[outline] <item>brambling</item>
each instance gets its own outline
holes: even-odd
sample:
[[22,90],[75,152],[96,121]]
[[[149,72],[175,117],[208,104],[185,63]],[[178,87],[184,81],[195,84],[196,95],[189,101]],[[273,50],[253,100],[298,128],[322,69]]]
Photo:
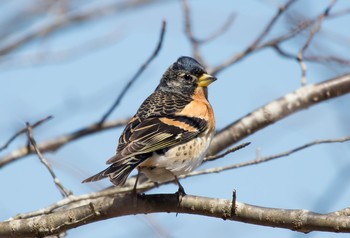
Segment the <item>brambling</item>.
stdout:
[[[135,115],[128,123],[119,139],[119,143],[115,155],[106,162],[111,164],[108,168],[82,182],[92,182],[108,177],[115,186],[122,186],[131,172],[136,168],[154,182],[163,182],[175,180],[179,187],[179,192],[186,194],[177,177],[192,171],[200,165],[207,152],[215,130],[215,119],[213,110],[208,100],[208,91],[207,86],[217,79],[208,74],[202,65],[192,58],[188,57],[180,57],[175,63],[171,65],[163,75],[157,88],[142,104]],[[136,189],[137,180],[134,188]]]

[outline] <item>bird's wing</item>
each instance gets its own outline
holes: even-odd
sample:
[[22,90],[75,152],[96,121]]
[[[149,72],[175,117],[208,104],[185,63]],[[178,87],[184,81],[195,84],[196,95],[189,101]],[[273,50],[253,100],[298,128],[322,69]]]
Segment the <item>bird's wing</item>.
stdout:
[[203,119],[194,117],[178,116],[166,116],[161,117],[151,117],[141,121],[136,117],[133,118],[125,129],[124,132],[120,138],[116,155],[107,161],[108,164],[117,162],[117,161],[139,155],[161,150],[187,142],[206,130],[207,126],[207,122]]

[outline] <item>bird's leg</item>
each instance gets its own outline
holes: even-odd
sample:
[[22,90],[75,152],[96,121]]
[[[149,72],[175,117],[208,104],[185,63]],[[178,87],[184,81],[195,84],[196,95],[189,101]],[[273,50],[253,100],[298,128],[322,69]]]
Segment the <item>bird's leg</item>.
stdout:
[[137,194],[137,184],[140,176],[140,172],[138,169],[138,171],[134,185],[132,192],[132,193]]
[[181,196],[181,198],[186,195],[185,191],[183,187],[180,183],[177,177],[178,176],[174,176],[175,178],[175,182],[178,186],[178,190],[177,192],[179,196],[179,199]]

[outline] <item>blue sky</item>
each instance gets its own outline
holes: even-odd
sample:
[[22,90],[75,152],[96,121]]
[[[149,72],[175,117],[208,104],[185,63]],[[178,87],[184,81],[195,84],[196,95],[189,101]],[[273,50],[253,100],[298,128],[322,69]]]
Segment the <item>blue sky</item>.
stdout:
[[[48,48],[58,51],[78,46],[89,40],[115,32],[116,40],[102,48],[64,62],[39,64],[25,67],[16,64],[0,68],[0,116],[0,145],[27,122],[34,122],[51,114],[55,118],[34,130],[34,136],[38,142],[63,134],[97,121],[110,106],[126,83],[152,52],[158,40],[162,18],[167,20],[167,29],[163,46],[158,56],[140,77],[109,119],[124,118],[133,115],[140,104],[156,87],[162,74],[179,56],[192,54],[183,32],[182,12],[178,1],[169,1],[73,28],[50,37],[44,44],[40,39],[15,54],[35,52],[43,44]],[[349,143],[316,146],[275,161],[216,174],[194,177],[181,181],[188,194],[230,199],[232,190],[236,188],[238,201],[261,206],[297,209],[307,209],[317,212],[332,212],[349,206],[350,186],[350,177],[347,169],[350,165],[350,148]],[[300,66],[294,61],[282,58],[271,50],[264,50],[249,57],[219,74],[216,82],[210,86],[209,98],[214,108],[219,129],[259,107],[300,87]],[[150,224],[156,224],[173,237],[195,236],[200,237],[251,237],[257,234],[263,237],[343,237],[347,235],[315,232],[305,235],[286,230],[190,215],[166,213],[123,217],[92,224],[68,231],[69,237],[119,237],[158,236]],[[207,163],[198,169],[219,166],[255,159],[257,149],[263,156],[279,153],[317,139],[335,138],[349,135],[349,109],[350,96],[346,95],[297,113],[258,132],[243,141],[253,142],[250,146],[215,162]],[[274,1],[218,1],[190,1],[192,8],[195,32],[200,38],[211,34],[233,12],[237,14],[234,24],[227,33],[203,48],[203,54],[209,63],[216,65],[231,55],[244,49],[262,29],[275,12]],[[49,174],[34,154],[0,169],[0,184],[2,191],[0,198],[0,219],[4,220],[19,213],[35,210],[50,205],[60,199],[60,194],[54,186]],[[113,155],[121,129],[114,129],[78,140],[53,153],[46,154],[57,174],[64,184],[77,195],[95,191],[110,185],[107,180],[94,184],[80,184],[83,179],[105,168],[105,160]],[[307,75],[309,83],[317,83],[350,69],[345,67],[334,67],[309,63]],[[350,23],[349,16],[325,22],[322,32],[325,36],[349,39],[345,29]],[[310,17],[320,13],[328,1],[305,1],[294,7]],[[312,48],[313,52],[349,52],[349,46],[320,40],[319,47]],[[27,143],[24,136],[16,140],[0,157]],[[175,192],[176,185],[166,185],[149,192],[154,193]],[[286,31],[286,23],[281,21],[270,37]],[[334,10],[350,8],[348,1],[339,1]],[[290,50],[299,49],[296,41],[285,45]]]

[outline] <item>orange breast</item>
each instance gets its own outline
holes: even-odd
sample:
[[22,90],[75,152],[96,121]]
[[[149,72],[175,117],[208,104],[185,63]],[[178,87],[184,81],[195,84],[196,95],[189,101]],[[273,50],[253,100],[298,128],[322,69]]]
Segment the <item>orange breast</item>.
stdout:
[[215,119],[213,110],[208,100],[207,99],[207,95],[206,88],[201,87],[197,87],[197,88],[193,96],[193,101],[184,108],[181,112],[177,113],[177,115],[182,115],[204,119],[208,122],[208,127],[210,132],[214,131],[215,129]]

